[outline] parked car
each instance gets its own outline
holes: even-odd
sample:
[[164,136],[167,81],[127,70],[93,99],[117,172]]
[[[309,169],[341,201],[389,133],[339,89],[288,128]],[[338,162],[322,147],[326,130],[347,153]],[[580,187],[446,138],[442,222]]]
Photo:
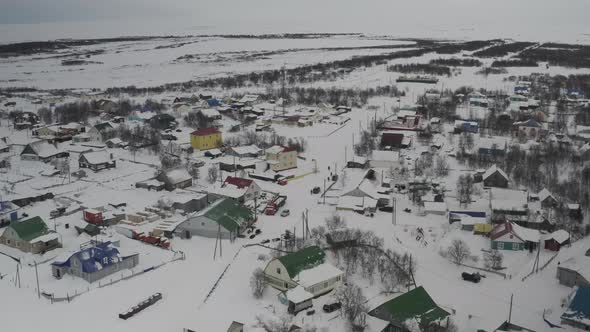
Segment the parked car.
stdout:
[[339,302],[334,302],[336,303],[329,304],[325,304],[323,307],[323,311],[326,313],[330,313],[340,309],[341,307],[341,303]]
[[251,234],[249,237],[250,239],[254,239],[256,235],[257,234]]
[[278,184],[283,186],[288,184],[288,183],[287,179],[283,178],[283,179],[278,180]]
[[284,209],[282,210],[280,215],[283,217],[289,216],[290,214],[290,210],[288,209]]
[[266,239],[260,242],[262,244],[266,244],[270,242],[270,240],[268,239]]
[[281,240],[280,238],[275,238],[271,241],[276,242],[277,242]]
[[462,275],[463,280],[470,281],[476,283],[478,283],[481,279],[481,275],[477,272],[473,273],[463,272]]
[[311,192],[313,193],[311,194],[317,194],[321,192],[321,188],[318,186],[317,186],[313,188]]
[[258,235],[262,233],[263,232],[259,229],[256,229],[255,231],[255,235]]
[[411,213],[411,209],[407,208],[406,207],[403,211],[407,213]]

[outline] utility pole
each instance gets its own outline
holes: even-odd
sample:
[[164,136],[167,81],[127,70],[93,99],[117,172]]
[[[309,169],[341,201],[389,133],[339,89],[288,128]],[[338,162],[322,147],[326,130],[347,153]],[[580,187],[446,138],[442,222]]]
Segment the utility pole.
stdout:
[[513,303],[513,294],[511,294],[510,303],[509,315],[508,320],[509,325],[511,322],[512,307]]
[[39,279],[38,274],[37,263],[35,260],[35,268],[36,278],[37,288],[38,298],[40,298],[40,292]]
[[234,173],[234,177],[237,177],[237,169],[236,165],[235,154],[233,157]]
[[324,178],[324,188],[323,192],[324,190],[323,195],[323,204],[325,205],[326,187],[326,181]]
[[286,75],[286,68],[285,63],[282,67],[282,72],[281,89],[282,107],[282,111],[284,117],[285,115],[285,111],[286,97],[285,93]]

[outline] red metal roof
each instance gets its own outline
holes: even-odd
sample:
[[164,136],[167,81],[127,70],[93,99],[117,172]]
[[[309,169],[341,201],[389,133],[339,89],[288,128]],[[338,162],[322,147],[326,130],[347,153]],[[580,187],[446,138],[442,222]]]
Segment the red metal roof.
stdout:
[[233,185],[239,188],[240,189],[245,188],[250,186],[253,181],[249,179],[247,179],[236,177],[228,176],[225,181],[224,183]]
[[282,146],[283,150],[282,152],[287,152],[294,151],[297,150],[293,147],[290,147]]
[[198,136],[205,136],[217,133],[219,133],[219,130],[216,128],[200,128],[191,133],[191,135]]

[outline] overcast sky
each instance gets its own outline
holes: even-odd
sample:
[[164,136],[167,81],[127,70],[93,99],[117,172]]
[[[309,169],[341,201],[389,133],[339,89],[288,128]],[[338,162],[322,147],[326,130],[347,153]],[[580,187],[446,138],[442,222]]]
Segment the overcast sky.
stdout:
[[417,19],[431,19],[443,15],[447,15],[452,18],[462,18],[471,20],[478,17],[485,20],[493,17],[498,20],[498,24],[502,24],[502,16],[513,17],[520,17],[524,20],[547,18],[563,18],[568,17],[574,21],[586,16],[590,8],[590,1],[584,0],[411,0],[405,0],[0,0],[0,23],[28,23],[80,21],[129,18],[134,19],[151,19],[177,17],[191,17],[195,19],[215,22],[219,19],[295,19],[299,21],[310,19],[382,20],[399,18],[401,14]]
[[[460,31],[475,29],[486,31],[488,36],[498,30],[498,37],[507,37],[501,34],[512,31],[515,36],[530,36],[531,31],[540,30],[537,34],[541,40],[546,34],[551,34],[551,40],[569,34],[590,35],[590,24],[586,22],[590,10],[590,0],[0,0],[0,32],[12,35],[1,39],[21,39],[14,27],[6,24],[32,24],[39,23],[68,24],[72,22],[84,22],[89,25],[86,34],[101,33],[94,26],[119,23],[126,23],[129,29],[119,29],[114,32],[123,35],[133,33],[163,34],[185,30],[187,35],[199,31],[193,27],[210,26],[218,30],[231,26],[230,32],[256,33],[253,26],[264,26],[263,32],[365,32],[412,35],[412,31]],[[20,29],[29,29],[24,39],[44,38],[43,30],[29,26]],[[81,32],[76,29],[63,27],[56,36],[78,36]],[[163,30],[164,24],[156,25],[165,21],[170,25],[176,25],[178,29]],[[151,26],[153,31],[146,30]]]

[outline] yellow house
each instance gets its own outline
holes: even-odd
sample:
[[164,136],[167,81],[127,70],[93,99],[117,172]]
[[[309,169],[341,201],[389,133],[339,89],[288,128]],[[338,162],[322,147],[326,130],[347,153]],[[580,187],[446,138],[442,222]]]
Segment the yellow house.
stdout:
[[194,149],[203,150],[207,150],[220,147],[222,143],[222,134],[218,129],[214,128],[201,128],[191,133],[191,145]]

